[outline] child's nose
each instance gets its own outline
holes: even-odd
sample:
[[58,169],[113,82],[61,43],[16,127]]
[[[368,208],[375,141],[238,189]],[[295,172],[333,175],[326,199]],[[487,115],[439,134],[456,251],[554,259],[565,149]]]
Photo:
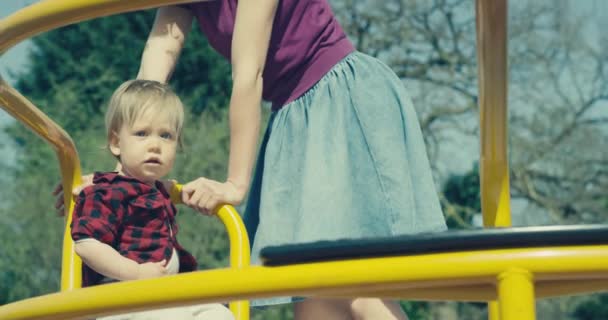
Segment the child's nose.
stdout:
[[150,140],[149,138],[148,144],[147,146],[149,151],[152,151],[159,152],[161,148],[160,147],[161,144],[160,139],[156,138],[151,138]]

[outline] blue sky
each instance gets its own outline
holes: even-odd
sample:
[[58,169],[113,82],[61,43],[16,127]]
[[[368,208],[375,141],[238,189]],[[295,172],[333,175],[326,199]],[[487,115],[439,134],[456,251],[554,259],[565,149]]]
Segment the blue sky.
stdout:
[[[27,49],[28,43],[24,42],[12,48],[5,54],[0,57],[0,74],[4,78],[12,81],[8,74],[8,70],[19,71],[25,66],[27,54]],[[36,1],[30,0],[3,0],[0,9],[0,17],[3,18],[20,9]]]

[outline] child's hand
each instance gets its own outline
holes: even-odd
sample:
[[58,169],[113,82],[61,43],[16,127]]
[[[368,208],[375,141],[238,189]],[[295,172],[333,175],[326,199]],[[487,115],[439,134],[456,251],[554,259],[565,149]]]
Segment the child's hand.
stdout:
[[184,185],[182,189],[182,202],[186,205],[204,214],[209,215],[214,214],[218,206],[225,204],[238,205],[243,201],[245,194],[245,190],[240,189],[230,181],[222,183],[201,177]]
[[164,258],[161,262],[150,262],[139,264],[138,266],[136,279],[140,279],[157,278],[163,276],[167,274],[166,261]]

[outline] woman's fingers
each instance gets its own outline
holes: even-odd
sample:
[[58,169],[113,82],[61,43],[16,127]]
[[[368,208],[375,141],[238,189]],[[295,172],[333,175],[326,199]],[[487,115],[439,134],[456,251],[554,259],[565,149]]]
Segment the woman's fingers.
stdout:
[[211,200],[213,196],[211,192],[206,192],[204,193],[203,193],[199,200],[197,205],[198,207],[199,212],[200,212],[206,215],[211,215],[212,209],[214,209],[210,207]]
[[58,212],[59,215],[63,215],[64,205],[63,193],[59,194],[61,195],[57,195],[57,196],[55,204],[55,208]]
[[81,181],[82,183],[78,186],[77,186],[72,189],[72,193],[75,197],[76,196],[85,188],[89,186],[93,185],[93,179],[94,175],[93,174],[89,174],[81,177]]
[[210,198],[213,194],[213,190],[211,189],[212,181],[204,178],[199,178],[195,180],[184,185],[182,191],[183,203],[195,210],[201,213],[208,215],[210,214],[210,210],[207,208],[207,204]]
[[[52,193],[56,198],[54,207],[56,208],[58,216],[65,216],[64,191],[63,186],[60,181],[55,188]],[[77,196],[84,188],[93,185],[93,174],[89,174],[81,177],[82,184],[72,189],[72,195]]]
[[209,215],[214,214],[217,207],[222,204],[228,204],[237,205],[241,202],[243,197],[238,191],[233,184],[229,182],[222,183],[212,180],[203,178],[199,178],[189,183],[185,184],[182,190],[182,200],[184,204],[204,214]]
[[63,194],[63,187],[61,183],[58,183],[54,190],[52,194],[55,196],[56,196],[60,193]]

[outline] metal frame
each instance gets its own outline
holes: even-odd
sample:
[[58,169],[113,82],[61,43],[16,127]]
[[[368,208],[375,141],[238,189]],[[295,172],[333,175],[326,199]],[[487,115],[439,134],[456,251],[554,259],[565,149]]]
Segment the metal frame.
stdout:
[[[194,272],[155,279],[116,283],[89,288],[80,289],[80,259],[75,255],[69,232],[69,221],[74,202],[67,193],[64,204],[68,211],[63,251],[61,292],[23,300],[0,307],[0,318],[9,320],[24,319],[81,319],[87,317],[113,314],[149,308],[238,300],[229,304],[236,318],[242,320],[250,318],[247,299],[285,295],[335,297],[373,296],[399,299],[482,301],[490,302],[489,315],[492,320],[533,320],[535,298],[608,290],[608,245],[602,245],[469,251],[311,263],[276,267],[249,266],[249,243],[240,215],[230,206],[223,206],[218,212],[229,233],[231,255],[229,268]],[[481,174],[482,207],[485,227],[510,227],[509,186],[507,148],[507,0],[476,0],[480,98]],[[101,16],[183,2],[189,0],[43,0],[0,21],[0,53],[28,37],[65,25]],[[69,135],[0,77],[0,104],[14,117],[35,132],[54,147],[60,162],[64,190],[70,190],[81,181],[78,155]]]

